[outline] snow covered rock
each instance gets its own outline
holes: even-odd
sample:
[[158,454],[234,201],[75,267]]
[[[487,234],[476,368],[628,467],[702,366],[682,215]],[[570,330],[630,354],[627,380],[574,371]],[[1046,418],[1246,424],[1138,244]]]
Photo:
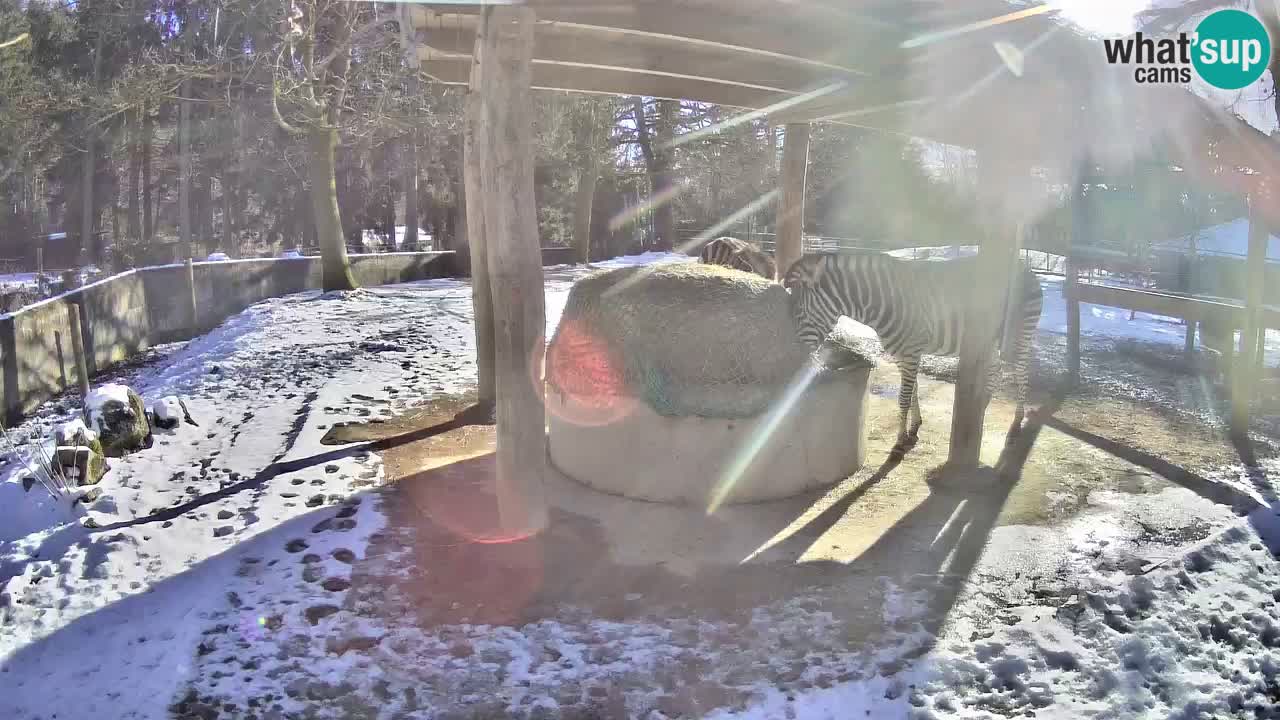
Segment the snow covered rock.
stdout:
[[207,257],[207,261],[227,261],[231,259],[226,253],[220,252],[214,252]]
[[56,429],[54,434],[55,444],[54,462],[58,465],[64,476],[78,486],[96,485],[107,471],[102,444],[97,435],[86,427],[82,420],[77,419],[63,424]]
[[167,396],[153,403],[152,409],[155,425],[162,429],[171,429],[176,428],[182,419],[183,413],[178,398],[174,396]]
[[109,457],[120,457],[127,453],[150,445],[151,431],[143,401],[137,393],[127,386],[109,383],[94,390],[84,399],[84,418],[89,427],[99,435],[104,453]]

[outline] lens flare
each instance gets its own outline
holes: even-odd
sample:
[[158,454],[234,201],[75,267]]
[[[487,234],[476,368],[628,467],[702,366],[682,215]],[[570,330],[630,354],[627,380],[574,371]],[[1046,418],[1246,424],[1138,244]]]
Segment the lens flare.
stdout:
[[547,407],[556,417],[574,425],[597,427],[618,422],[630,414],[636,405],[636,400],[626,388],[622,361],[600,336],[578,321],[568,321],[558,331],[557,336],[547,352],[547,381],[550,390]]
[[706,514],[711,516],[720,508],[770,439],[807,389],[819,375],[822,366],[811,358],[798,372],[770,408],[763,419],[754,426],[725,469],[712,491]]
[[687,186],[687,182],[678,182],[652,195],[642,202],[622,210],[609,221],[608,227],[611,232],[615,232],[626,226],[635,222],[644,215],[653,211],[662,206],[675,200]]
[[936,32],[928,33],[915,37],[903,42],[901,46],[904,50],[921,47],[972,32],[1042,14],[1055,10],[1052,5],[1046,4],[1026,9]]

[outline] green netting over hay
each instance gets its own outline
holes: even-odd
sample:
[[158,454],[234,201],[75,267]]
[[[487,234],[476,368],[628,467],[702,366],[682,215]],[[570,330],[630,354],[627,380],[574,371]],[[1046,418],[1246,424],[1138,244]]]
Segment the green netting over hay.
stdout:
[[[621,395],[639,397],[661,415],[739,418],[758,415],[800,370],[809,353],[797,339],[786,292],[780,285],[755,275],[702,263],[667,263],[597,272],[578,281],[571,290],[559,326],[547,354],[547,380],[551,390],[578,396]],[[837,354],[837,366],[871,365],[866,353],[850,349]]]

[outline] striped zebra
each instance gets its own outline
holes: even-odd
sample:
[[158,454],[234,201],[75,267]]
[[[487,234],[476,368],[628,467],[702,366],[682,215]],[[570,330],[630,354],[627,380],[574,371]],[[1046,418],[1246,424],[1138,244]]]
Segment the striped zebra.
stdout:
[[[975,256],[945,261],[910,261],[879,253],[870,252],[847,254],[807,254],[788,269],[783,284],[791,294],[791,306],[797,320],[801,340],[811,347],[818,347],[843,315],[874,329],[884,349],[898,364],[901,375],[899,433],[891,457],[899,460],[916,441],[922,421],[916,392],[918,366],[922,355],[957,356],[971,307],[978,260]],[[1038,279],[1025,267],[1020,268],[1018,292],[1020,331],[1011,354],[1017,394],[1015,416],[1009,435],[1010,441],[1020,430],[1025,414],[1031,346],[1041,313],[1042,293]],[[986,386],[986,402],[991,398],[999,374],[998,353],[991,364]],[[1003,320],[999,332],[989,340],[996,349],[1003,334]]]
[[775,280],[777,271],[775,262],[772,257],[748,243],[728,236],[713,239],[705,245],[700,254],[700,262],[719,265],[760,275],[770,280]]

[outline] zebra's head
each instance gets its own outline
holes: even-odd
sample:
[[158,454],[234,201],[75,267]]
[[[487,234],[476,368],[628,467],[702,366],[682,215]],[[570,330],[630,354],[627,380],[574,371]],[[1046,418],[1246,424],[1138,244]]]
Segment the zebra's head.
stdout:
[[791,311],[796,321],[799,339],[810,347],[818,347],[835,326],[840,315],[828,298],[830,294],[823,286],[823,276],[827,271],[828,258],[822,255],[806,255],[791,265],[783,279],[784,288],[789,292]]

